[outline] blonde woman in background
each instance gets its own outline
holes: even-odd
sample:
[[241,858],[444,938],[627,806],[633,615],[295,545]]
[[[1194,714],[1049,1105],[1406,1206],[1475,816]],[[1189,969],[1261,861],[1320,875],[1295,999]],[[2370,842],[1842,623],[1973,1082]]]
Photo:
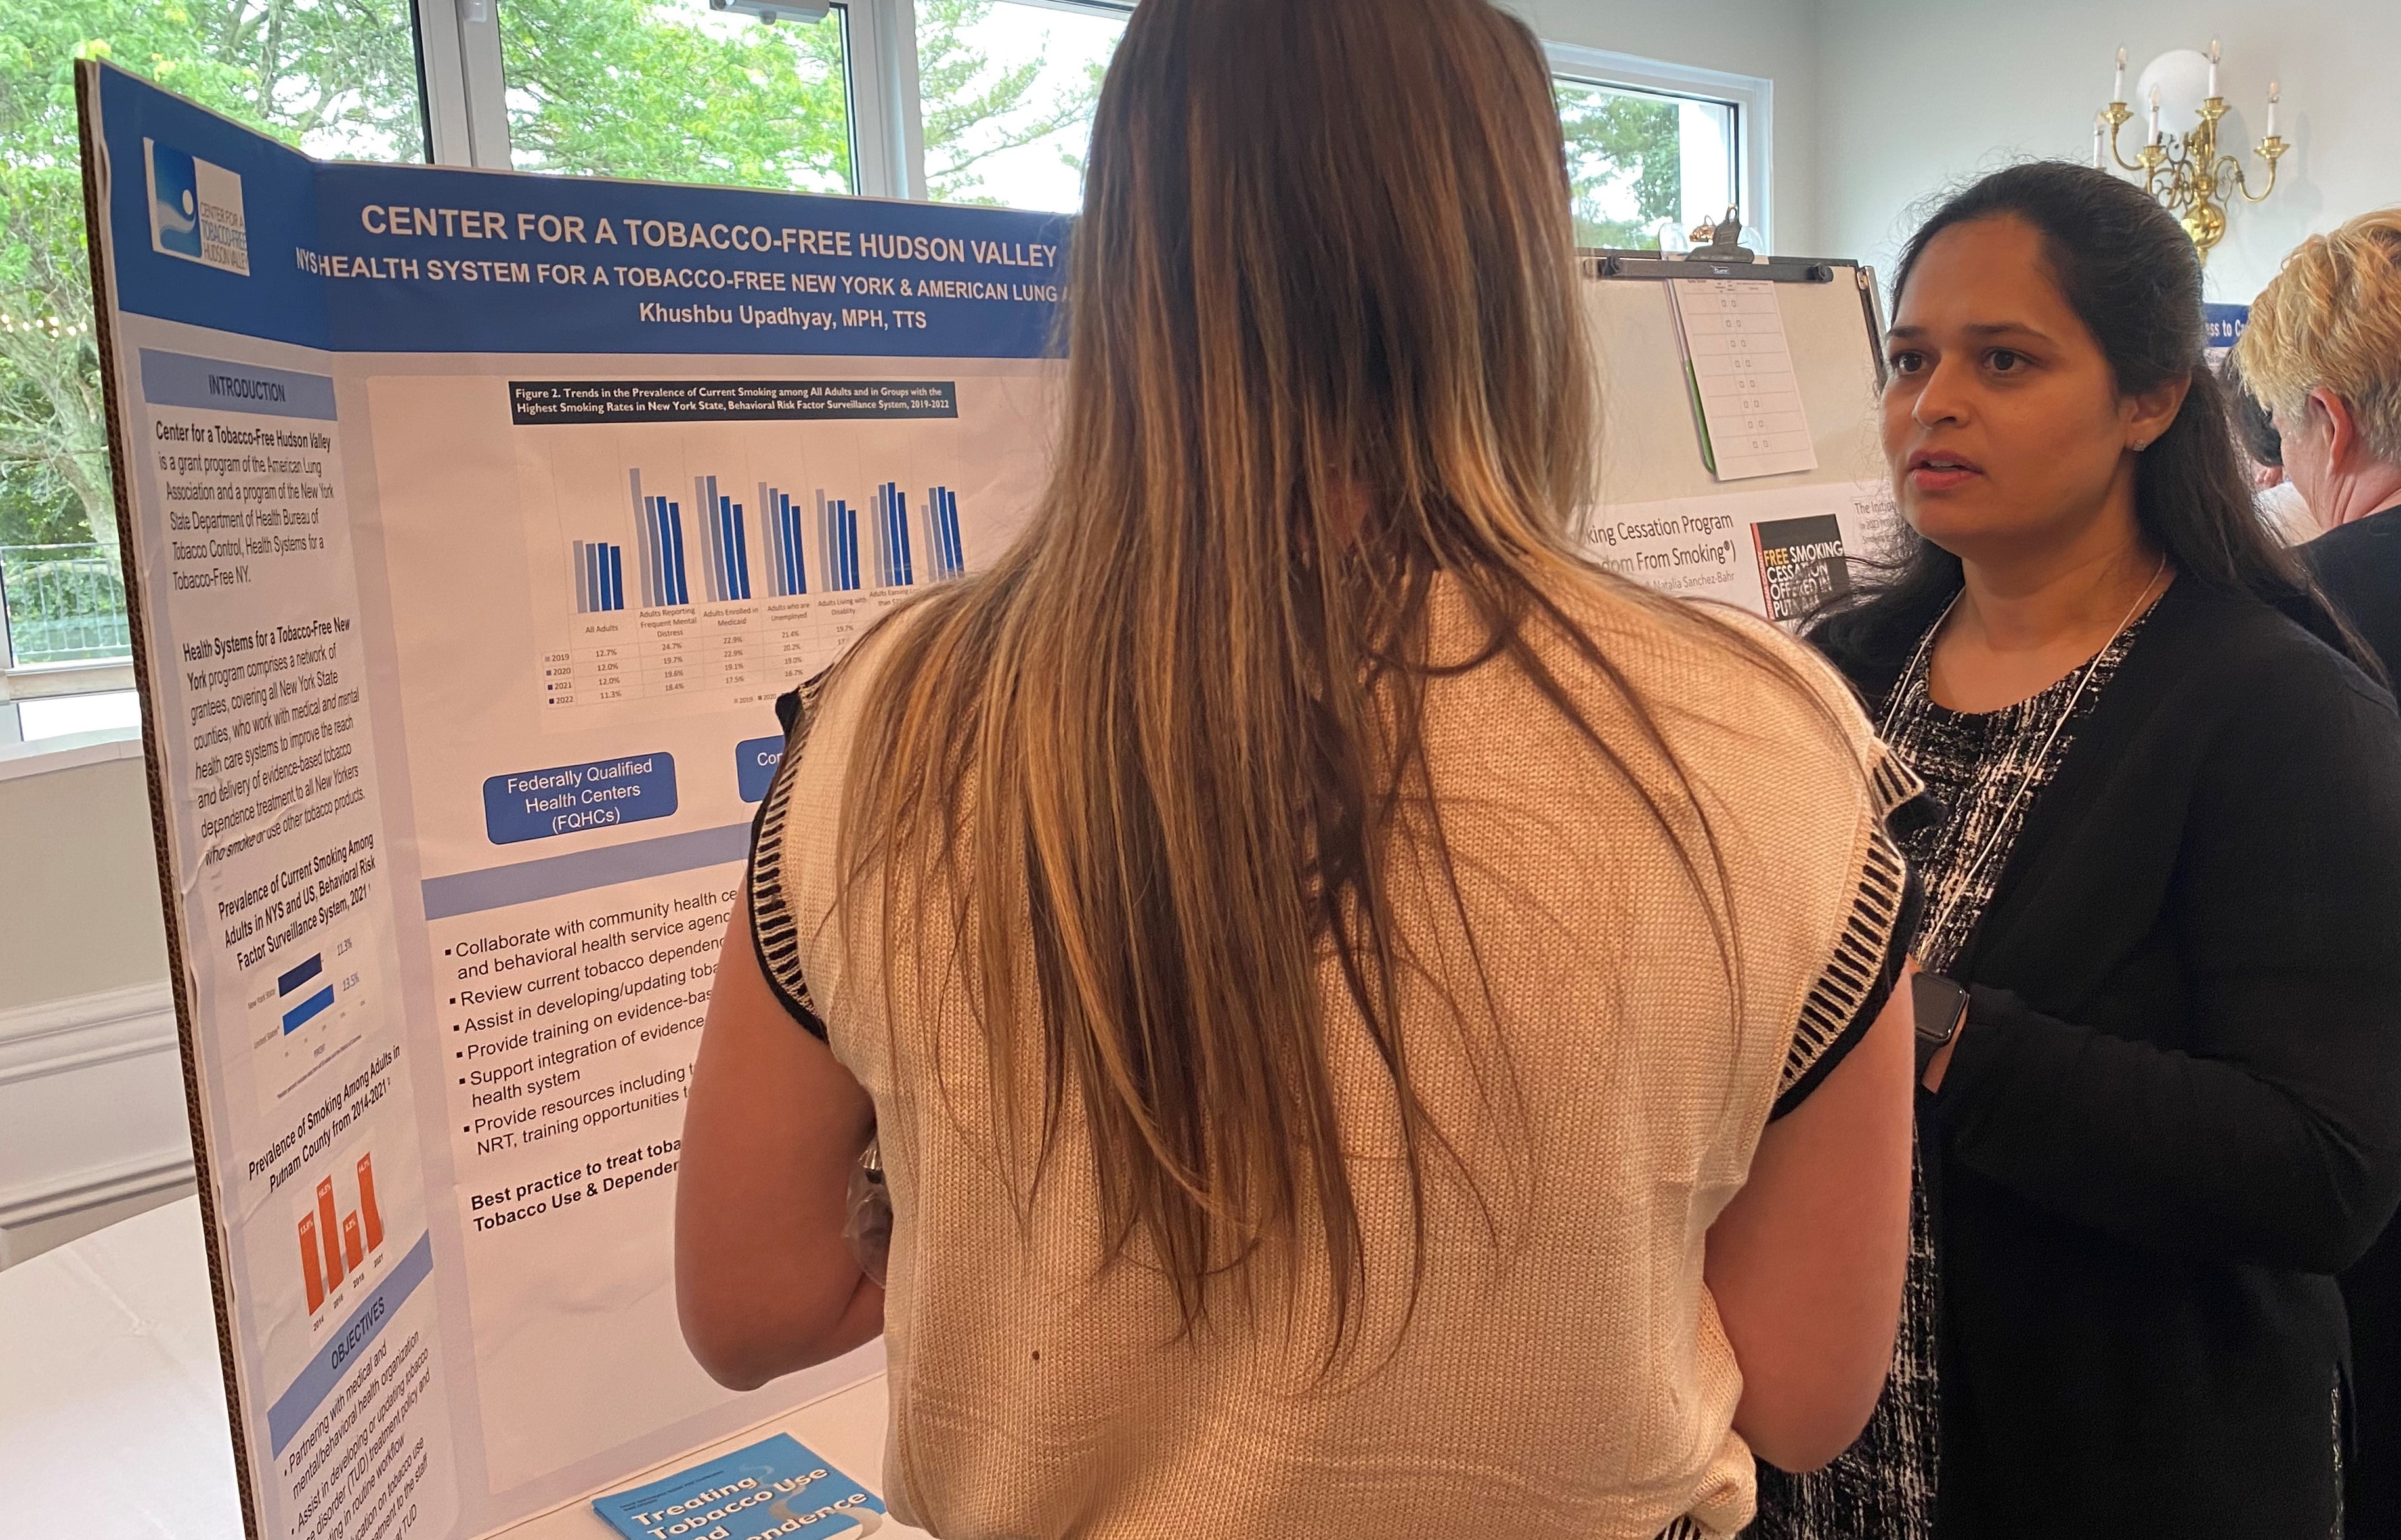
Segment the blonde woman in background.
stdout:
[[[2380,660],[2389,682],[2401,681],[2401,209],[2364,215],[2297,249],[2256,304],[2234,357],[2250,387],[2269,408],[2279,432],[2286,477],[2307,500],[2321,533],[2298,552],[2323,589]],[[2401,1225],[2396,1225],[2340,1280],[2351,1320],[2355,1448],[2346,1472],[2347,1520],[2350,1540],[2401,1540]]]
[[2279,275],[2258,297],[2233,356],[2250,388],[2269,409],[2280,437],[2284,475],[2308,502],[2321,534],[2300,550],[2316,579],[2380,658],[2389,676],[2401,667],[2401,208],[2359,216],[2327,236],[2313,237],[2288,256]]
[[[1524,25],[1480,0],[1145,0],[1105,79],[1071,266],[1064,421],[1052,478],[1022,540],[991,568],[918,598],[800,699],[718,979],[690,1104],[679,1196],[678,1281],[687,1341],[714,1376],[750,1387],[886,1333],[891,1405],[885,1490],[897,1514],[945,1536],[1389,1535],[1455,1524],[1564,1540],[1732,1534],[1751,1517],[1753,1450],[1805,1468],[1857,1435],[1888,1362],[1903,1254],[1912,1065],[1900,948],[1909,892],[1884,815],[1909,790],[1832,672],[1767,627],[1667,602],[1579,563],[1565,526],[1589,491],[1595,423],[1560,132],[1542,51]],[[872,1136],[893,1206],[888,1275],[867,1274],[843,1240],[845,1184]]]

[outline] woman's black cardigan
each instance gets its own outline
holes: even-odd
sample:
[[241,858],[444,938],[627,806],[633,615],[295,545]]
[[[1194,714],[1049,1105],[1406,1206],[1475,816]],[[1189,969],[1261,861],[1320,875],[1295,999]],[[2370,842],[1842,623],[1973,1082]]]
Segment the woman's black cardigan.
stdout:
[[[1982,922],[1953,969],[1972,989],[1971,1010],[1940,1096],[1921,1098],[1928,1190],[1939,1234],[1942,1419],[1938,1533],[1945,1539],[2088,1535],[2326,1540],[2336,1514],[2334,1447],[2349,1338],[2334,1274],[2368,1247],[2401,1197],[2401,725],[2390,698],[2336,653],[2266,605],[2179,579],[2159,602],[2121,669],[2079,726],[2056,778],[2035,800]],[[1842,617],[1816,637],[1878,712],[1932,614]]]

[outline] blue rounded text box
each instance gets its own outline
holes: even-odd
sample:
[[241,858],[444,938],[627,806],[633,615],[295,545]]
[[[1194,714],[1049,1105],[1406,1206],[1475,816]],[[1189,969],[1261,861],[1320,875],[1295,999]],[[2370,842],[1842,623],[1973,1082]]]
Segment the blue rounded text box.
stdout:
[[743,741],[735,746],[737,779],[741,800],[750,803],[761,802],[770,788],[786,743],[785,738],[777,736]]
[[678,790],[672,756],[664,752],[614,757],[490,777],[483,784],[487,837],[495,845],[522,842],[670,816],[678,811]]

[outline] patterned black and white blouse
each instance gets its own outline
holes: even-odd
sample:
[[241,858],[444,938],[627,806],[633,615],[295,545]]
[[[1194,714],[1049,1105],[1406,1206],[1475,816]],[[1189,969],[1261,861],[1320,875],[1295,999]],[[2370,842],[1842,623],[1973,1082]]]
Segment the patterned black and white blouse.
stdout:
[[[1928,646],[1896,685],[1881,726],[1886,743],[1916,771],[1941,814],[1903,831],[1899,838],[1923,889],[1923,905],[1912,952],[1922,968],[1944,973],[1960,954],[1991,900],[2030,811],[2059,770],[2076,736],[2137,640],[2145,620],[2137,618],[2092,661],[2026,701],[1989,713],[1955,713],[1933,702],[1928,687]],[[1931,1540],[1940,1446],[1936,1347],[1939,1301],[1934,1240],[1921,1180],[1914,1173],[1909,1259],[1893,1367],[1868,1426],[1853,1448],[1822,1470],[1797,1478],[1761,1465],[1758,1521],[1745,1534],[1757,1540]]]

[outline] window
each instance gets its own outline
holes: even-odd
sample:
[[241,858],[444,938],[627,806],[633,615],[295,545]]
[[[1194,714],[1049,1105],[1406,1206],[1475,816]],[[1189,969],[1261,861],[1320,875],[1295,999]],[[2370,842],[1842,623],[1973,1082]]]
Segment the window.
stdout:
[[29,742],[72,734],[124,729],[138,729],[142,718],[137,691],[127,689],[20,702],[15,707],[20,718],[20,736]]
[[1560,76],[1554,82],[1566,142],[1579,244],[1623,249],[1681,249],[1681,240],[1697,223],[1716,221],[1740,200],[1736,193],[1736,106],[1728,102],[1679,97]]
[[1131,7],[999,0],[919,0],[917,45],[926,196],[938,201],[989,203],[1031,210],[1073,211],[1081,205],[1084,159],[1102,80],[1124,30]]
[[815,20],[787,13],[771,21],[707,6],[706,0],[507,0],[501,15],[501,39],[513,164],[519,170],[835,193],[858,191],[851,128],[845,7],[835,7]]
[[422,159],[426,139],[410,0],[8,0],[0,67],[0,743],[26,734],[31,726],[75,719],[77,682],[121,691],[130,682],[128,635],[95,348],[71,71],[77,57],[103,57],[317,155],[384,159]]
[[1693,227],[1720,220],[1730,206],[1740,209],[1749,246],[1767,250],[1772,235],[1770,136],[1773,84],[1766,79],[1672,64],[1588,48],[1553,44],[1546,47],[1567,144],[1580,239],[1584,244],[1638,250],[1685,250]]
[[[8,6],[8,48],[0,49],[0,742],[22,731],[23,703],[126,688],[127,632],[86,275],[70,68],[76,55],[104,55],[314,154],[1066,210],[1077,208],[1099,85],[1132,10],[1132,0],[0,0]],[[1569,150],[1580,238],[1592,245],[1678,248],[1692,226],[1738,204],[1749,227],[1767,231],[1769,81],[1556,45],[1548,48]],[[43,723],[71,719],[64,704],[25,709]]]
[[1132,7],[1126,0],[423,0],[438,160],[494,167],[1068,210],[1080,203],[1082,159],[1100,81]]

